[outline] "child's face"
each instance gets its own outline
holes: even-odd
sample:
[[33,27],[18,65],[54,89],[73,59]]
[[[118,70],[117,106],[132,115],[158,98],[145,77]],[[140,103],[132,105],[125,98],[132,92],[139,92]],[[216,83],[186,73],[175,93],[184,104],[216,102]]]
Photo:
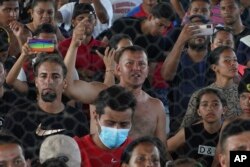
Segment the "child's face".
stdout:
[[206,123],[211,123],[222,120],[221,119],[221,118],[223,111],[223,107],[221,101],[217,95],[213,93],[205,93],[205,94],[201,96],[200,103],[198,109],[198,115],[202,117],[203,121],[208,122]]

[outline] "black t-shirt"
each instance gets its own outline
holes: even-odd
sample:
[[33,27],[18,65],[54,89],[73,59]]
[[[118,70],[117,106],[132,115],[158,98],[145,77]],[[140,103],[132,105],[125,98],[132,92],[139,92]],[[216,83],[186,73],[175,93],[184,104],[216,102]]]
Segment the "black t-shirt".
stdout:
[[185,138],[186,142],[184,148],[184,153],[185,151],[187,157],[193,158],[199,161],[208,167],[211,166],[215,152],[215,149],[217,145],[219,138],[219,131],[213,134],[208,133],[204,128],[202,123],[198,124],[196,124],[189,127],[185,128]]
[[245,27],[245,28],[240,34],[234,35],[235,47],[237,51],[238,45],[239,47],[240,40],[241,38],[246,36],[249,35],[250,35],[250,28],[249,27]]
[[141,29],[141,24],[144,20],[144,19],[129,17],[122,17],[124,18],[117,19],[109,30],[105,32],[109,40],[112,36],[112,35],[121,33],[126,34],[130,36],[134,44],[134,45],[138,45],[142,47],[146,50],[148,57],[149,62],[156,62],[163,61],[165,60],[165,56],[163,52],[163,51],[167,50],[166,49],[163,37],[160,36],[144,35]]
[[5,118],[5,122],[2,129],[12,132],[16,137],[20,139],[25,151],[25,157],[33,160],[37,158],[39,154],[39,149],[42,142],[46,137],[51,135],[58,134],[64,134],[72,137],[75,136],[81,137],[89,133],[89,128],[87,120],[85,115],[80,111],[72,107],[68,106],[65,107],[64,111],[56,114],[51,114],[43,111],[39,108],[37,104],[32,104],[22,105],[14,108],[7,114]]
[[26,98],[22,96],[18,93],[13,90],[9,89],[6,87],[5,86],[4,94],[0,99],[0,131],[4,123],[5,117],[8,113],[14,106],[23,105],[27,102],[27,100]]
[[246,8],[245,10],[244,8],[243,14],[242,12],[241,19],[242,21],[245,26],[250,27],[250,8]]

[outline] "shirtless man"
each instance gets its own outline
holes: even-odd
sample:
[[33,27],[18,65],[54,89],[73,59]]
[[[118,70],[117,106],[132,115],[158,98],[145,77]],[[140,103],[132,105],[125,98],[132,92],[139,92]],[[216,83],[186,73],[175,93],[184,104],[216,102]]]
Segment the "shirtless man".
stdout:
[[[152,135],[158,137],[161,141],[165,142],[166,137],[165,130],[166,118],[164,112],[164,108],[162,103],[160,100],[153,98],[141,89],[143,83],[148,75],[148,62],[147,56],[145,52],[141,47],[135,46],[130,46],[123,49],[118,56],[118,63],[115,67],[120,78],[120,85],[132,91],[135,96],[137,100],[137,105],[135,111],[132,128],[131,127],[130,136],[134,139],[143,136],[148,135]],[[84,40],[84,25],[87,20],[83,19],[75,28],[73,34],[72,41],[69,48],[64,60],[69,72],[67,77],[68,85],[66,92],[69,96],[81,102],[90,104],[94,101],[100,91],[101,90],[107,88],[104,84],[96,82],[89,83],[79,80],[73,80],[71,75],[75,64],[77,48],[81,43],[82,40]],[[106,72],[114,72],[114,70],[107,69],[106,68]]]

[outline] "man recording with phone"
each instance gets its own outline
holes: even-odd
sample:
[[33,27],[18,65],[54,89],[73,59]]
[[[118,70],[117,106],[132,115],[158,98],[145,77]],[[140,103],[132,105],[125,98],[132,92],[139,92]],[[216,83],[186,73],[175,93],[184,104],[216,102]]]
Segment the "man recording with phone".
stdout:
[[[209,40],[208,34],[211,33],[212,35],[211,26],[207,25],[209,21],[202,15],[192,15],[189,19],[189,24],[186,24],[183,28],[173,48],[164,62],[162,69],[162,75],[164,79],[171,82],[171,92],[173,97],[172,102],[170,106],[170,129],[173,134],[179,127],[183,117],[186,111],[189,99],[194,91],[207,85],[208,85],[208,79],[207,75],[209,67],[207,63],[207,59]],[[184,47],[187,45],[187,48]]]
[[[82,42],[78,49],[77,54],[77,58],[75,66],[76,70],[78,71],[79,77],[82,80],[88,81],[92,81],[96,80],[101,81],[103,80],[103,75],[105,70],[105,66],[103,60],[96,54],[97,53],[92,51],[92,48],[98,46],[105,46],[105,44],[100,41],[95,39],[92,35],[93,32],[96,25],[96,15],[93,7],[89,4],[83,3],[79,3],[81,4],[76,3],[75,6],[73,13],[72,22],[73,27],[76,27],[81,20],[85,20],[84,29],[85,32],[83,37],[82,38]],[[60,43],[59,45],[59,49],[63,56],[65,57],[67,51],[70,45],[72,38],[68,38]]]

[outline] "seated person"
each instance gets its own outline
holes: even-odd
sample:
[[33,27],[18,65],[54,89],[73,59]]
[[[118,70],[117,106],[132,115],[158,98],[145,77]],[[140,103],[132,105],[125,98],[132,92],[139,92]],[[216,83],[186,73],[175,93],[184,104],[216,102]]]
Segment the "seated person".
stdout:
[[57,159],[62,160],[70,167],[80,167],[81,161],[80,151],[78,146],[74,139],[68,136],[60,134],[56,135],[50,136],[45,139],[41,145],[40,150],[39,157],[41,165],[42,164],[44,164],[51,159]]
[[123,153],[121,157],[121,166],[124,167],[133,167],[138,165],[149,166],[147,165],[152,164],[156,167],[165,167],[166,161],[167,161],[166,157],[166,153],[165,146],[159,139],[155,137],[146,136],[144,137],[138,138],[131,142],[126,148]]
[[[67,85],[67,82],[65,78],[67,74],[67,69],[61,56],[55,53],[40,53],[37,58],[34,64],[35,84],[37,91],[37,95],[36,102],[29,101],[13,108],[6,116],[3,128],[4,130],[8,130],[21,140],[25,150],[25,154],[27,158],[34,160],[38,158],[40,145],[44,139],[48,136],[60,133],[73,137],[74,136],[83,136],[89,133],[89,127],[86,117],[84,113],[68,105],[65,105],[62,101],[62,95]],[[30,52],[32,51],[26,46],[25,51]]]
[[[77,56],[75,66],[81,80],[88,81],[103,81],[103,75],[105,70],[105,66],[103,60],[94,52],[92,52],[92,48],[95,46],[103,46],[107,45],[100,41],[93,38],[92,33],[96,24],[96,15],[94,9],[90,4],[80,3],[81,4],[76,4],[74,10],[72,18],[72,23],[73,27],[76,27],[80,22],[84,22],[84,34],[82,37],[82,42],[77,51]],[[66,54],[72,40],[72,38],[69,38],[59,43],[59,50],[64,58]]]
[[[202,123],[194,124],[188,127],[180,129],[180,131],[174,136],[167,140],[167,145],[170,152],[176,152],[177,156],[181,156],[193,158],[201,163],[206,166],[211,166],[215,152],[216,145],[219,139],[219,135],[222,123],[222,115],[225,111],[226,102],[220,91],[216,89],[210,88],[206,88],[199,92],[197,97],[197,101],[196,110],[198,114],[202,119]],[[177,150],[181,148],[183,150]]]
[[250,149],[249,141],[250,135],[250,120],[248,119],[236,119],[229,124],[223,129],[221,134],[220,136],[220,140],[219,144],[221,149],[221,152],[219,156],[219,159],[221,167],[230,167],[230,151],[249,151]]
[[133,94],[129,91],[122,87],[118,86],[112,86],[100,92],[95,102],[96,111],[94,113],[94,117],[96,125],[98,128],[98,132],[90,135],[85,136],[81,138],[75,136],[75,139],[79,146],[81,154],[82,162],[81,166],[84,167],[88,166],[89,167],[107,166],[120,167],[120,158],[122,153],[125,148],[130,142],[132,140],[128,136],[130,130],[132,125],[132,116],[134,112],[136,104],[136,100]]
[[0,135],[0,166],[5,167],[9,166],[14,167],[28,167],[28,163],[25,160],[24,155],[21,144],[15,137],[4,132],[1,132]]

